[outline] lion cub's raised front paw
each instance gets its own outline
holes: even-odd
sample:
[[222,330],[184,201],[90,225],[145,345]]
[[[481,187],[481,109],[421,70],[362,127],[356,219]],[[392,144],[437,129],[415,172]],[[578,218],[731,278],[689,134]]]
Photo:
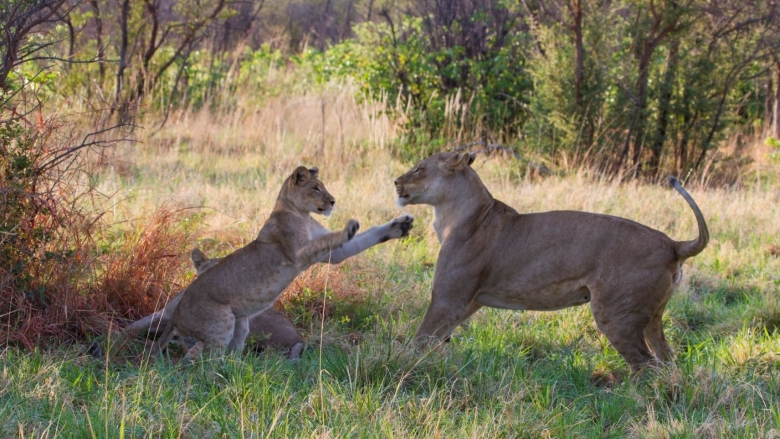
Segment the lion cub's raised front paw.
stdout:
[[351,240],[355,235],[359,229],[359,222],[353,219],[349,220],[344,230],[344,236],[346,241]]
[[390,224],[390,238],[399,238],[408,236],[409,232],[413,227],[414,219],[412,215],[408,214],[404,214],[392,220]]

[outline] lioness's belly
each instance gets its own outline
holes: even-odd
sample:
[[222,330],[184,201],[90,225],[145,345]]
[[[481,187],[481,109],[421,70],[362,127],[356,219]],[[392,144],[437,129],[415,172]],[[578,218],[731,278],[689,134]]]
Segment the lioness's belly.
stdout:
[[521,289],[501,289],[495,288],[490,291],[480,291],[474,299],[480,305],[498,308],[521,310],[551,311],[584,304],[591,301],[591,291],[579,280],[559,283],[532,291],[525,291]]

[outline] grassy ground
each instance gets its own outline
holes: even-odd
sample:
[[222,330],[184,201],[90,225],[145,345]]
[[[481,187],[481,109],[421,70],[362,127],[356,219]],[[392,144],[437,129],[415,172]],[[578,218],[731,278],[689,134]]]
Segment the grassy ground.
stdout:
[[[0,437],[560,437],[780,437],[780,207],[775,169],[758,148],[756,165],[765,178],[740,190],[689,189],[707,218],[713,239],[705,252],[686,263],[683,283],[667,307],[664,329],[678,356],[672,364],[633,383],[625,379],[630,370],[595,327],[587,306],[548,313],[485,309],[476,314],[445,347],[420,353],[407,345],[427,306],[437,249],[429,207],[410,207],[417,221],[411,237],[379,246],[337,267],[318,267],[307,279],[316,279],[328,288],[303,288],[311,301],[288,299],[286,309],[309,342],[301,362],[291,363],[277,352],[208,358],[187,367],[175,363],[183,352],[172,350],[170,358],[148,358],[141,341],[96,361],[80,345],[29,353],[10,348],[0,353]],[[394,204],[393,180],[410,166],[393,160],[388,150],[395,133],[392,124],[372,108],[352,101],[349,91],[334,86],[317,94],[272,98],[260,109],[240,111],[216,119],[208,113],[177,114],[161,132],[140,132],[142,143],[120,148],[99,174],[101,192],[113,194],[109,211],[117,222],[145,216],[163,204],[196,208],[187,220],[195,222],[193,242],[215,257],[252,240],[271,209],[282,180],[298,164],[319,166],[324,184],[337,199],[338,211],[321,223],[336,229],[353,216],[365,227],[389,220],[401,212]],[[523,212],[574,209],[618,215],[647,224],[681,240],[695,237],[695,220],[684,200],[669,187],[609,183],[582,172],[536,180],[524,177],[523,164],[506,159],[479,157],[474,166],[495,196]],[[333,313],[322,322],[306,303],[323,300]]]

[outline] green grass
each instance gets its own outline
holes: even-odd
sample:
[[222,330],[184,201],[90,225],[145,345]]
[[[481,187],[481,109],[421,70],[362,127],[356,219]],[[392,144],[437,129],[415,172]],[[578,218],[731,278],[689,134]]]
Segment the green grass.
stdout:
[[[770,330],[761,318],[770,290],[750,289],[703,267],[667,307],[666,331],[678,354],[674,362],[633,382],[626,379],[628,367],[595,328],[587,306],[546,313],[484,309],[457,331],[451,343],[431,350],[417,350],[407,344],[426,307],[432,272],[423,240],[411,239],[369,252],[342,269],[355,283],[375,285],[371,299],[360,306],[360,325],[349,325],[336,318],[325,320],[323,344],[317,332],[308,333],[309,346],[301,361],[293,364],[275,352],[207,358],[188,366],[175,364],[181,353],[173,350],[168,358],[118,356],[107,362],[85,355],[85,346],[71,346],[29,353],[10,348],[0,354],[0,436],[5,437],[453,437],[771,437],[780,433],[780,338],[776,326]],[[348,336],[358,330],[361,340],[355,345]]]

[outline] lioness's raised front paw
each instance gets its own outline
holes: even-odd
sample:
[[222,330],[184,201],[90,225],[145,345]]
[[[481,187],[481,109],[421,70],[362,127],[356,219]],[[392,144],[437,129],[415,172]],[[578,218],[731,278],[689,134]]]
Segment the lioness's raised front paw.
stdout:
[[346,241],[351,240],[355,235],[359,229],[359,222],[353,219],[349,220],[344,230],[344,236]]

